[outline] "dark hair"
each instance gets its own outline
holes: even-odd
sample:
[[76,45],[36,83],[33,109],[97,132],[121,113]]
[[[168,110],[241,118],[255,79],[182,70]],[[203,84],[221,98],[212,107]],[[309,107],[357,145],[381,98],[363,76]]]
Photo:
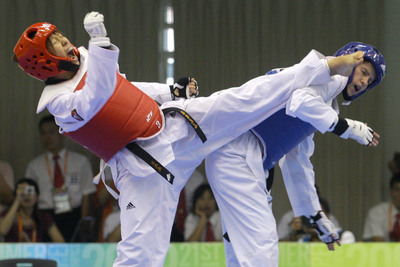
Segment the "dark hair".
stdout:
[[30,178],[25,178],[27,177],[23,178],[22,178],[17,181],[14,192],[14,196],[16,195],[16,191],[19,184],[26,183],[29,185],[32,185],[35,189],[35,191],[38,197],[40,195],[40,191],[37,182]]
[[46,115],[48,116],[44,116],[39,122],[39,130],[43,124],[46,123],[50,122],[54,124],[55,125],[56,125],[54,116],[52,115]]
[[394,174],[391,179],[390,184],[390,189],[393,189],[395,184],[398,183],[400,183],[400,173],[396,173],[398,174]]
[[329,214],[330,212],[330,208],[329,204],[327,200],[322,198],[319,198],[319,200],[320,204],[323,209],[325,213]]
[[[205,191],[209,190],[214,198],[214,196],[211,189],[210,185],[205,183],[206,184],[202,184],[197,187],[193,194],[192,203],[192,207],[193,211],[195,211],[196,201],[203,195]],[[217,208],[218,210],[218,207]]]

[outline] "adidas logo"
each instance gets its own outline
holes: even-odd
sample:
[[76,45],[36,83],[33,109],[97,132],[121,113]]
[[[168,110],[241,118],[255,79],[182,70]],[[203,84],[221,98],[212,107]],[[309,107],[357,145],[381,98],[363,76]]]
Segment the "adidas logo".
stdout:
[[137,207],[134,205],[130,202],[129,202],[126,208],[127,210],[132,209]]

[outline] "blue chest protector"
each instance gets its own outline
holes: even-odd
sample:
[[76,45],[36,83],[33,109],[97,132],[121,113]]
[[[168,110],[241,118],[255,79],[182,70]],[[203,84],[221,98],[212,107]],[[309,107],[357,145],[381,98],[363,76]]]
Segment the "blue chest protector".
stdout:
[[281,109],[272,115],[251,130],[262,140],[260,141],[264,143],[266,150],[266,156],[263,164],[265,170],[271,169],[285,154],[289,152],[308,136],[315,132],[316,130],[312,125],[297,118],[286,115],[285,109]]

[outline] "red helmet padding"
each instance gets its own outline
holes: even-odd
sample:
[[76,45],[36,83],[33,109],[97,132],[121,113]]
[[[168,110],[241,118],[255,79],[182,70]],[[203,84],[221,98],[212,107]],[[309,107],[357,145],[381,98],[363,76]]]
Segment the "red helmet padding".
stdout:
[[[71,59],[67,57],[58,57],[53,55],[47,50],[46,43],[48,37],[56,31],[58,31],[56,26],[46,22],[37,23],[30,26],[25,30],[14,48],[14,52],[17,58],[20,67],[30,75],[40,80],[45,80],[50,77],[53,77],[66,71],[58,68],[60,61],[71,61]],[[76,47],[74,47],[75,52],[78,56],[79,53]]]

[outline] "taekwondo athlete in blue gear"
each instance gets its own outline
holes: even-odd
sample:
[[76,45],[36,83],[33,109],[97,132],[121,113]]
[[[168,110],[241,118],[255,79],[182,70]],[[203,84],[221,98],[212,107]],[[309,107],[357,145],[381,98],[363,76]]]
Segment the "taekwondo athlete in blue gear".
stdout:
[[[355,99],[381,82],[386,72],[386,65],[383,57],[375,47],[357,42],[351,42],[334,54],[338,56],[358,51],[364,52],[364,62],[361,68],[355,67],[351,78],[338,75],[333,76],[333,81],[325,85],[317,85],[295,90],[284,108],[279,110],[250,131],[242,135],[206,158],[207,177],[212,188],[221,212],[224,234],[224,241],[227,266],[278,266],[278,238],[276,232],[276,225],[270,205],[271,197],[266,185],[264,170],[268,170],[280,160],[283,177],[293,209],[297,216],[306,215],[317,231],[321,240],[328,244],[328,249],[333,250],[338,237],[335,227],[322,212],[314,185],[314,175],[310,158],[314,152],[313,133],[318,130],[323,133],[329,130],[345,139],[350,138],[364,145],[376,146],[379,135],[361,122],[340,118],[335,97],[343,91],[352,96],[351,101]],[[286,71],[277,69],[267,73],[271,74]]]
[[[262,141],[266,150],[264,162],[264,170],[268,170],[274,167],[277,162],[287,153],[308,136],[317,131],[311,124],[295,117],[287,115],[285,109],[282,109],[277,112],[252,129],[252,130]],[[347,103],[353,101],[380,83],[386,72],[386,64],[383,56],[375,47],[359,42],[352,42],[339,49],[333,56],[339,56],[353,53],[359,51],[364,51],[364,60],[370,62],[374,67],[376,74],[376,78],[366,89],[355,95],[351,96],[348,95],[347,90],[342,91],[343,96]],[[275,69],[267,72],[267,75],[273,75],[285,69]],[[351,84],[354,73],[354,69],[352,75],[350,76],[346,85]]]

